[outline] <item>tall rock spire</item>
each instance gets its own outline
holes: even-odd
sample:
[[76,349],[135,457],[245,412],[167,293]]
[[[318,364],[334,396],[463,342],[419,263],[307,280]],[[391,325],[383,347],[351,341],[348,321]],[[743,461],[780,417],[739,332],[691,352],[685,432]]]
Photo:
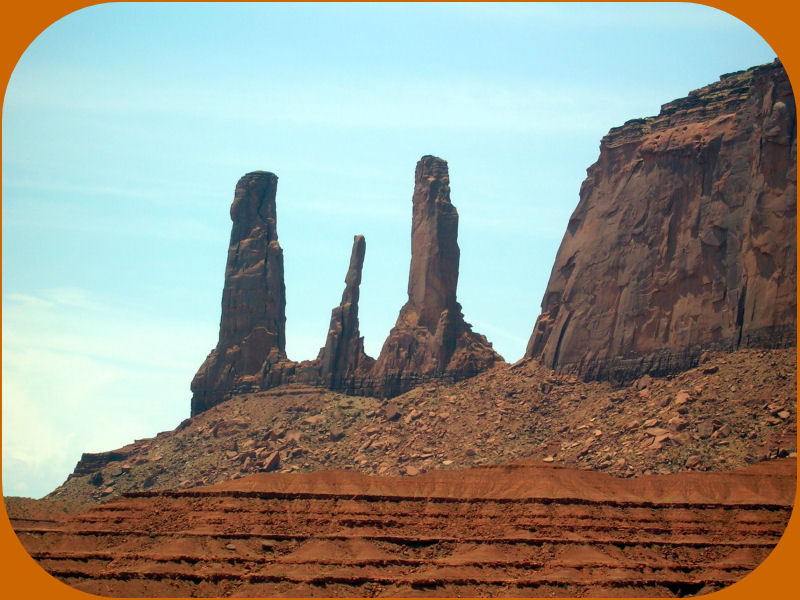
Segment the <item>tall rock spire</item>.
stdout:
[[276,200],[277,176],[273,173],[258,171],[244,175],[237,184],[230,214],[233,222],[227,260],[223,292],[219,342],[198,371],[192,382],[192,415],[196,414],[218,403],[238,385],[261,382],[264,372],[271,365],[285,359],[285,292],[282,250],[278,242],[276,223]]
[[434,334],[440,316],[445,310],[457,309],[456,290],[458,286],[458,265],[460,253],[458,246],[458,212],[450,201],[450,178],[445,161],[434,156],[423,156],[418,163],[414,179],[413,215],[411,225],[411,266],[408,277],[408,302],[416,311],[419,316],[419,323]]
[[446,161],[432,156],[424,156],[417,164],[415,175],[415,185],[413,197],[412,236],[412,254],[408,286],[409,305],[415,309],[419,317],[419,324],[427,328],[431,333],[435,332],[441,314],[447,310],[459,309],[456,299],[460,254],[457,238],[458,234],[458,212],[450,200],[449,172]]
[[348,269],[345,281],[345,287],[340,305],[332,310],[330,324],[325,346],[320,350],[319,363],[321,384],[331,389],[346,390],[351,387],[353,377],[364,377],[375,361],[364,353],[363,337],[360,337],[358,315],[359,290],[366,247],[364,235],[355,235]]
[[458,213],[450,198],[449,174],[446,161],[433,156],[423,156],[417,164],[413,197],[412,254],[408,287],[408,297],[372,371],[373,393],[382,396],[396,395],[428,379],[458,380],[474,375],[502,359],[493,349],[484,336],[474,333],[465,321],[456,297],[460,253],[457,241],[458,227]]

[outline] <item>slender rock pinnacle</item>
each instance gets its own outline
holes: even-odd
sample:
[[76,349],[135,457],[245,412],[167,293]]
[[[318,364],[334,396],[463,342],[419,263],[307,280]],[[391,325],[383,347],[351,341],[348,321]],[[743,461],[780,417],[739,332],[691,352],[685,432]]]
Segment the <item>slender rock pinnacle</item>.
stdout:
[[326,343],[319,356],[321,384],[332,389],[346,389],[350,380],[358,374],[362,375],[372,367],[374,360],[364,353],[363,340],[359,332],[358,312],[359,290],[366,246],[364,235],[355,235],[348,269],[345,281],[345,287],[340,305],[333,309]]
[[502,358],[494,352],[484,336],[474,333],[465,321],[456,297],[460,253],[457,241],[458,227],[458,213],[450,198],[449,174],[446,161],[433,156],[423,156],[417,164],[413,197],[412,252],[408,289],[408,301],[401,310],[396,324],[386,341],[372,373],[376,396],[391,396],[402,392],[427,379],[454,381],[475,375]]
[[197,373],[192,383],[192,415],[198,414],[223,400],[235,387],[252,382],[259,383],[265,370],[271,365],[285,359],[285,292],[282,250],[278,242],[276,223],[276,191],[278,177],[272,173],[258,171],[243,176],[238,182],[230,212],[233,223],[227,261],[223,291],[219,341]]

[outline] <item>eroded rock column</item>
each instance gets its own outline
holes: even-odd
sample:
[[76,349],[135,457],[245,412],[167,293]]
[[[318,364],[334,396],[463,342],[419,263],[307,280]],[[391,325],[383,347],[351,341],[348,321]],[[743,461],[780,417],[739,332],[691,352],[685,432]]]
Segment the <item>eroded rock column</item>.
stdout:
[[319,359],[321,385],[332,389],[348,391],[353,387],[353,379],[365,377],[375,360],[364,353],[364,341],[359,332],[358,310],[359,292],[366,247],[364,235],[355,235],[350,260],[345,282],[345,286],[340,305],[332,310],[330,324],[325,346],[320,351]]
[[392,396],[407,390],[421,382],[430,379],[453,381],[475,375],[502,358],[494,352],[484,336],[474,333],[465,321],[456,297],[460,253],[457,241],[458,229],[458,213],[450,198],[450,183],[447,162],[434,156],[423,156],[417,164],[413,197],[412,250],[408,289],[408,301],[401,310],[396,324],[385,342],[372,373],[374,393],[380,396]]
[[222,301],[219,341],[198,371],[192,382],[192,415],[198,414],[223,400],[234,389],[259,386],[271,365],[285,360],[285,292],[282,250],[278,242],[276,223],[276,200],[277,176],[272,173],[259,171],[244,175],[237,184],[230,213],[233,223],[226,267]]

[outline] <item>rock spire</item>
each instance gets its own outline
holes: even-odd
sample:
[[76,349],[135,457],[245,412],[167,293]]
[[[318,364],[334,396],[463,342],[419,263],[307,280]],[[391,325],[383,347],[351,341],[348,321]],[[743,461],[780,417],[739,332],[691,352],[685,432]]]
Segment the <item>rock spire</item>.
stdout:
[[285,292],[282,251],[278,241],[276,225],[276,175],[265,172],[252,172],[239,179],[230,213],[233,223],[225,275],[219,340],[193,379],[191,414],[196,415],[238,393],[257,391],[291,383],[319,386],[345,393],[391,397],[426,381],[439,380],[450,382],[475,375],[500,360],[485,337],[474,333],[465,321],[456,298],[460,250],[457,243],[458,213],[451,203],[447,162],[432,156],[424,156],[417,165],[413,203],[412,253],[407,300],[377,362],[364,353],[364,341],[359,332],[358,302],[366,245],[364,235],[355,236],[340,306],[333,308],[326,342],[316,359],[298,363],[287,359],[285,352]]
[[260,383],[270,366],[285,360],[285,291],[283,261],[283,253],[278,241],[276,206],[277,176],[273,173],[259,171],[245,174],[237,183],[230,213],[233,224],[228,252],[223,291],[219,341],[198,371],[192,382],[192,415],[197,414],[218,403],[237,386],[247,382]]
[[474,333],[463,317],[461,306],[456,299],[460,253],[457,241],[458,229],[458,213],[450,198],[450,185],[447,161],[428,155],[421,158],[416,167],[413,198],[411,247],[412,253],[408,287],[408,301],[402,308],[396,324],[385,342],[372,372],[375,395],[392,396],[403,392],[428,379],[457,380],[472,376],[490,367],[494,362],[502,360],[484,336]]
[[345,279],[345,287],[340,305],[332,310],[329,329],[325,345],[321,350],[318,358],[319,364],[319,375],[321,384],[329,388],[343,391],[352,390],[354,377],[360,379],[366,376],[375,360],[364,353],[363,337],[360,337],[358,315],[359,290],[366,248],[364,235],[355,235],[353,244],[349,266]]

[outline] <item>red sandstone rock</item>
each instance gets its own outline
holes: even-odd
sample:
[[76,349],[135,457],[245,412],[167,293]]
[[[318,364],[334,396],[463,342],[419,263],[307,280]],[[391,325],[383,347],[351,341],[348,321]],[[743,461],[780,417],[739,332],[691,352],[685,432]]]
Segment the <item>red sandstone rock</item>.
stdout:
[[501,359],[483,336],[473,333],[463,318],[456,296],[459,260],[457,239],[458,213],[449,200],[449,181],[446,161],[426,155],[417,166],[412,235],[412,261],[409,280],[409,299],[384,347],[379,364],[365,354],[358,326],[358,299],[365,248],[365,237],[356,235],[341,304],[333,310],[326,342],[317,359],[298,363],[289,360],[285,353],[285,294],[282,251],[278,243],[275,200],[277,176],[264,172],[249,173],[239,181],[231,211],[233,223],[223,294],[219,342],[192,380],[192,416],[197,415],[236,393],[262,390],[288,383],[303,383],[355,394],[393,396],[429,379],[458,380],[477,374]]
[[422,381],[433,379],[453,381],[473,376],[503,359],[495,352],[484,336],[474,333],[465,321],[456,297],[460,251],[457,243],[458,213],[450,201],[449,175],[446,161],[432,156],[423,156],[417,164],[413,200],[412,253],[408,290],[409,301],[402,308],[396,324],[385,342],[372,373],[373,393],[379,396],[392,396],[408,390]]
[[366,246],[364,235],[355,235],[348,271],[345,280],[345,287],[340,305],[332,310],[330,325],[325,347],[321,349],[318,359],[320,381],[323,386],[341,391],[351,389],[354,379],[361,379],[367,375],[375,361],[364,353],[364,340],[359,331],[358,312],[359,290]]
[[732,350],[742,347],[778,347],[796,345],[796,111],[791,86],[781,63],[777,62],[722,77],[720,81],[663,106],[658,117],[633,120],[613,130],[602,140],[599,160],[590,168],[555,261],[538,318],[526,354],[561,372],[574,372],[586,378],[630,380],[644,373],[664,374],[695,366],[704,350]]
[[285,289],[283,273],[283,252],[277,240],[275,195],[278,177],[271,173],[260,171],[247,174],[239,180],[230,212],[233,223],[227,261],[223,292],[219,342],[195,375],[191,387],[193,393],[191,414],[195,415],[222,401],[231,390],[248,382],[258,386],[265,380],[282,380],[280,367],[270,378],[269,372],[272,366],[285,361]]

